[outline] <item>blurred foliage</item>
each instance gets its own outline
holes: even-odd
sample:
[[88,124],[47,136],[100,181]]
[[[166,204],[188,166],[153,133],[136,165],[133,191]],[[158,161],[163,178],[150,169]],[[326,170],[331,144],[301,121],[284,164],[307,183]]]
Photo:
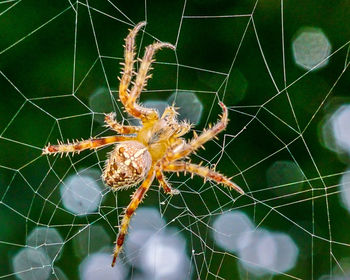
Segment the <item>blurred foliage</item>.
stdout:
[[[301,251],[297,267],[288,273],[304,279],[311,279],[311,261],[318,266],[313,272],[313,279],[330,272],[330,262],[334,265],[330,251],[328,215],[330,215],[332,239],[350,244],[350,238],[347,233],[349,214],[339,206],[339,198],[335,195],[327,197],[331,208],[327,210],[324,186],[338,184],[340,176],[332,176],[322,181],[318,177],[345,171],[346,165],[336,155],[321,145],[317,129],[327,110],[326,104],[333,98],[348,97],[350,82],[348,71],[342,74],[348,49],[344,45],[350,38],[349,5],[347,1],[264,1],[244,1],[162,1],[158,0],[144,1],[84,1],[78,5],[70,1],[30,1],[0,3],[0,88],[2,99],[0,103],[0,219],[2,223],[0,237],[0,276],[12,273],[11,259],[25,243],[30,231],[37,225],[64,225],[93,223],[98,216],[76,217],[55,207],[61,205],[58,186],[62,180],[80,168],[102,167],[107,150],[63,159],[41,157],[41,148],[51,141],[91,137],[103,132],[100,105],[108,99],[107,109],[113,108],[121,118],[124,114],[116,96],[124,39],[131,25],[147,18],[146,34],[137,38],[139,50],[156,39],[177,43],[176,57],[171,50],[163,50],[157,54],[157,62],[154,66],[153,77],[141,99],[166,101],[175,89],[194,91],[203,105],[203,116],[196,128],[201,130],[210,122],[214,122],[220,112],[217,102],[217,95],[230,107],[230,122],[226,133],[237,138],[226,137],[224,141],[229,142],[220,161],[217,155],[224,138],[208,144],[194,161],[201,157],[212,163],[218,162],[217,169],[230,176],[235,175],[234,180],[247,191],[258,191],[253,196],[260,200],[271,199],[277,194],[273,191],[260,191],[272,186],[266,181],[266,172],[275,161],[296,161],[307,179],[317,179],[303,185],[304,190],[321,189],[275,200],[267,204],[274,207],[286,204],[277,210],[294,222],[291,222],[262,204],[256,204],[246,196],[235,202],[222,192],[209,189],[205,191],[201,179],[195,178],[189,184],[192,191],[173,199],[165,212],[168,221],[179,216],[181,207],[190,207],[188,214],[174,221],[174,225],[182,229],[188,241],[188,251],[203,252],[203,244],[190,231],[197,232],[211,248],[215,248],[210,232],[211,214],[232,208],[241,207],[257,224],[268,215],[260,226],[289,233]],[[292,42],[299,29],[306,26],[320,28],[329,39],[333,53],[327,66],[319,70],[307,73],[295,64],[292,53]],[[225,279],[234,279],[237,274],[236,258],[207,251],[195,260],[198,267],[205,258],[210,261],[210,271]],[[71,242],[66,242],[62,256],[55,264],[71,279],[78,279],[78,266],[83,258],[75,254]],[[117,224],[117,217],[129,200],[130,190],[116,193],[119,208],[106,216],[112,225]],[[108,89],[96,112],[89,101],[91,96],[100,88]],[[153,190],[145,201],[145,205],[159,206],[166,197]],[[79,227],[59,226],[58,230],[66,241],[74,235]],[[338,260],[349,255],[348,246],[333,246],[332,251]],[[249,15],[253,11],[253,22],[249,16],[208,18],[184,18],[183,16]],[[97,222],[106,228],[113,241],[116,235],[107,220]],[[109,193],[102,204],[115,207],[116,197]],[[291,107],[285,90],[264,106],[263,104],[287,86]],[[286,126],[283,121],[301,132],[307,127],[301,137]],[[200,224],[193,217],[201,215],[205,216]],[[179,183],[174,186],[189,191],[187,187]],[[198,278],[205,278],[208,272],[202,271]],[[311,232],[325,240],[312,238]],[[176,182],[189,179],[182,175]],[[197,187],[204,192],[193,193]],[[283,2],[283,22],[280,15]],[[227,79],[222,73],[232,73]],[[296,224],[309,231],[305,233]],[[250,123],[253,115],[258,118]]]

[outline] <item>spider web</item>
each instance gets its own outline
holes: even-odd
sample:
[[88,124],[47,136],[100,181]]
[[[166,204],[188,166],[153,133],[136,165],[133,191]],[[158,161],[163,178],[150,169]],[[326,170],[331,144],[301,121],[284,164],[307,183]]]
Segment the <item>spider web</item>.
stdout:
[[[0,152],[0,218],[2,225],[0,232],[0,278],[15,279],[173,279],[348,279],[350,274],[348,221],[349,215],[348,176],[349,150],[349,60],[349,8],[344,1],[244,1],[90,1],[34,1],[9,0],[0,2],[0,79],[1,83]],[[143,48],[155,40],[168,41],[177,46],[176,51],[162,50],[156,56],[152,78],[141,98],[143,104],[161,109],[174,101],[180,108],[181,117],[192,121],[198,134],[217,119],[220,112],[218,100],[228,105],[230,121],[226,131],[191,158],[232,178],[247,193],[242,196],[221,186],[182,174],[167,174],[169,181],[181,194],[172,197],[164,194],[155,181],[142,205],[138,209],[116,268],[110,268],[112,248],[120,218],[133,190],[114,192],[104,186],[100,176],[109,147],[62,158],[41,155],[41,149],[49,142],[104,136],[112,134],[103,125],[103,113],[116,112],[118,120],[126,124],[136,122],[123,112],[117,96],[118,77],[123,56],[123,41],[129,29],[143,19],[149,23],[137,39],[138,56],[142,56]]]

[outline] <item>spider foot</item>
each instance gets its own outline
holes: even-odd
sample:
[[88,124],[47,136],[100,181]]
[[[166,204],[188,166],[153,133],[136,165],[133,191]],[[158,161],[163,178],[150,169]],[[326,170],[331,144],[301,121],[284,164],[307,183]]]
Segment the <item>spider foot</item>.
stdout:
[[111,265],[111,267],[114,267],[116,263],[117,256],[113,255],[113,259]]
[[106,123],[115,121],[116,115],[116,113],[114,112],[110,112],[112,113],[104,114],[105,118],[104,120]]
[[48,145],[43,148],[42,151],[42,155],[51,154],[53,153],[57,153],[58,151],[58,149],[54,146],[52,146],[49,142]]
[[104,123],[105,121],[104,127],[110,128],[114,126],[116,123],[115,118],[116,120],[116,113],[112,112],[111,113],[105,114],[104,113],[105,118],[104,116]]
[[169,186],[169,184],[165,185],[163,184],[159,185],[163,188],[165,194],[172,195],[170,196],[175,195],[181,194],[179,193],[181,192],[177,189],[175,189]]

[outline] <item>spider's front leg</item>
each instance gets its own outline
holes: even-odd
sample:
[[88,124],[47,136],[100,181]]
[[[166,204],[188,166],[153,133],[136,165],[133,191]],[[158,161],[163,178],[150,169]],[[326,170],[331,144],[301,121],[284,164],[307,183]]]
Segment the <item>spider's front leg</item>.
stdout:
[[123,63],[124,67],[122,73],[123,74],[120,80],[119,93],[120,100],[123,104],[126,111],[131,115],[142,120],[154,120],[158,119],[158,113],[154,110],[143,107],[136,103],[136,101],[151,75],[148,75],[148,71],[151,69],[150,66],[153,61],[153,54],[159,49],[165,47],[174,49],[175,47],[168,43],[163,43],[157,42],[147,47],[138,72],[134,86],[130,93],[128,90],[133,74],[134,74],[133,69],[135,54],[135,38],[138,32],[147,22],[139,22],[130,32],[125,41],[125,49],[124,54],[125,62]]
[[153,44],[146,47],[144,55],[141,61],[141,64],[138,72],[133,86],[130,92],[129,97],[125,105],[125,109],[134,116],[142,120],[142,122],[150,120],[155,120],[159,118],[157,111],[153,109],[143,107],[138,104],[137,101],[143,89],[146,87],[148,79],[151,78],[152,75],[148,73],[151,69],[151,65],[154,61],[153,57],[156,51],[162,48],[170,48],[174,50],[176,47],[169,43],[157,42],[153,43]]
[[124,67],[123,66],[122,76],[120,79],[120,83],[119,90],[120,98],[123,103],[128,99],[128,92],[127,92],[133,73],[133,69],[135,53],[135,38],[138,32],[142,27],[146,25],[146,22],[140,22],[133,28],[125,39],[124,54],[124,61],[125,62],[121,63]]
[[128,109],[126,105],[129,99],[129,90],[128,90],[133,74],[133,69],[135,60],[135,38],[137,34],[142,27],[146,25],[146,22],[140,22],[131,30],[128,35],[125,39],[124,60],[123,64],[122,76],[120,79],[119,92],[119,96],[120,100],[123,104],[128,113],[136,117],[133,112]]
[[125,210],[125,213],[121,223],[114,250],[112,264],[112,268],[115,264],[118,256],[122,248],[124,241],[129,225],[132,216],[138,207],[148,190],[152,183],[154,179],[155,173],[152,166],[145,179],[138,189],[133,193],[131,201]]
[[78,153],[84,150],[89,149],[95,149],[104,146],[112,144],[118,142],[131,140],[135,139],[133,137],[117,136],[107,136],[109,137],[95,138],[87,140],[77,141],[73,141],[73,143],[69,143],[65,144],[59,141],[58,140],[58,145],[50,145],[50,144],[43,148],[42,153],[43,154],[55,154],[59,153],[62,155],[65,153],[73,153],[77,152]]
[[231,181],[230,180],[230,179],[219,173],[206,167],[194,164],[188,163],[183,161],[179,161],[179,162],[170,163],[163,167],[164,171],[171,172],[188,172],[192,174],[196,174],[204,178],[205,180],[208,179],[212,180],[218,183],[221,183],[238,192],[241,194],[244,194],[244,191],[237,185]]
[[222,102],[218,102],[223,111],[220,121],[213,126],[208,129],[203,131],[199,136],[196,133],[194,138],[188,143],[183,143],[173,149],[169,150],[163,159],[161,164],[166,165],[169,163],[187,156],[195,151],[204,145],[207,141],[211,140],[216,137],[216,135],[225,129],[227,125],[228,121],[228,116],[227,107]]

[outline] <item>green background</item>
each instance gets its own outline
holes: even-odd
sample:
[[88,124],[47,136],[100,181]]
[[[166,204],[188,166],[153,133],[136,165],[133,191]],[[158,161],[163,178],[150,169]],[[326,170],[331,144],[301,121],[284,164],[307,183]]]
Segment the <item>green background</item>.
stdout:
[[[116,232],[106,221],[113,225],[117,224],[117,218],[129,201],[131,190],[105,195],[101,212],[107,220],[98,215],[78,217],[56,208],[60,206],[59,181],[83,168],[102,167],[107,150],[61,159],[41,156],[41,148],[59,139],[89,138],[103,132],[100,121],[103,111],[95,111],[88,99],[97,89],[109,87],[101,103],[102,109],[117,111],[117,117],[122,117],[116,91],[123,49],[123,40],[132,24],[147,19],[147,34],[137,39],[142,48],[156,39],[173,43],[178,39],[176,53],[166,50],[159,52],[152,78],[141,100],[167,100],[175,89],[194,91],[203,105],[203,115],[196,129],[201,130],[210,122],[215,122],[220,111],[217,105],[217,96],[230,108],[230,120],[225,139],[228,144],[216,168],[229,176],[235,175],[234,181],[247,191],[248,195],[235,201],[236,194],[203,185],[201,179],[196,178],[183,184],[178,183],[188,177],[175,178],[173,186],[184,192],[180,196],[172,198],[166,209],[159,203],[167,198],[154,185],[143,205],[158,207],[169,224],[181,230],[187,241],[188,255],[192,249],[204,253],[196,256],[193,279],[238,279],[237,261],[233,253],[227,254],[214,244],[211,233],[212,220],[223,211],[241,209],[260,227],[289,234],[300,250],[296,266],[287,273],[303,279],[315,279],[338,269],[332,254],[338,261],[349,256],[349,214],[340,204],[340,197],[336,187],[325,190],[325,186],[336,186],[347,166],[349,159],[347,155],[338,156],[323,146],[320,131],[324,118],[340,105],[349,102],[349,73],[343,73],[350,35],[349,1],[257,1],[254,9],[255,1],[193,1],[146,1],[147,8],[144,1],[112,1],[119,11],[107,1],[88,1],[90,10],[85,2],[72,4],[78,12],[78,17],[68,1],[23,1],[6,11],[14,3],[0,4],[0,95],[0,256],[0,277],[13,278],[11,260],[22,247],[29,232],[38,225],[53,225],[66,240],[74,236],[81,226],[93,223],[102,224],[113,241]],[[292,43],[302,27],[314,27],[322,29],[332,45],[332,56],[327,66],[317,71],[307,72],[296,65],[292,53]],[[292,177],[289,181],[277,180],[280,193],[270,188],[277,186],[267,180],[266,171],[275,161],[295,161],[304,173],[304,183],[299,191],[283,188],[282,183],[296,182]],[[62,256],[56,263],[70,279],[78,279],[78,266],[82,259],[74,252],[72,242],[67,242],[63,248]],[[223,133],[217,143],[210,142],[194,161],[199,162],[199,156],[215,164],[224,138]],[[249,15],[253,12],[253,22],[249,16],[188,18],[185,16]],[[287,84],[289,97],[300,128],[299,132],[285,90]],[[331,239],[347,245],[330,244]],[[274,276],[274,279],[288,279],[288,276]],[[281,120],[297,130],[292,132]],[[283,2],[283,21],[280,15]],[[283,64],[283,49],[285,56],[285,68]],[[271,73],[266,69],[265,58]],[[282,44],[282,31],[284,36],[284,48]],[[194,192],[197,186],[202,191]],[[96,48],[94,32],[98,43]]]

